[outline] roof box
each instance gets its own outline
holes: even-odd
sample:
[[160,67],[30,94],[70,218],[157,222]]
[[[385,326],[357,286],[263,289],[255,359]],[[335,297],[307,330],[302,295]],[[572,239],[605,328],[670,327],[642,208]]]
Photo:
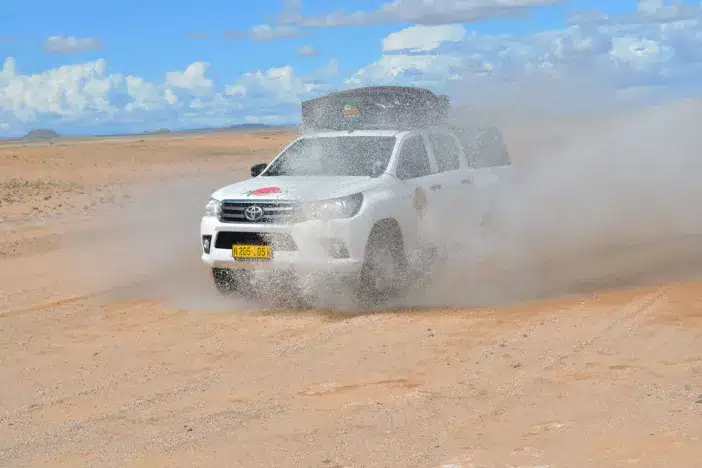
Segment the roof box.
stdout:
[[395,129],[400,130],[435,126],[445,122],[450,105],[447,96],[439,96],[424,88],[391,86],[376,86],[356,89],[334,93],[326,96],[302,102],[302,130],[307,131],[334,131],[372,129]]

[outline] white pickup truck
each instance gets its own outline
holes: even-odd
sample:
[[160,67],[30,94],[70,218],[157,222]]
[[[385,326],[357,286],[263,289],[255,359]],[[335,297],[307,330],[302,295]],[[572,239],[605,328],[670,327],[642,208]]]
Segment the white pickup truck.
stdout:
[[[477,147],[474,140],[454,132],[450,126],[438,125],[408,126],[391,122],[399,128],[371,129],[362,124],[346,130],[320,128],[320,124],[290,143],[272,162],[252,166],[250,179],[221,188],[212,194],[201,222],[202,260],[211,267],[216,288],[223,293],[245,293],[252,270],[260,269],[344,275],[354,284],[362,297],[376,302],[390,299],[405,286],[413,261],[428,245],[431,230],[441,229],[441,221],[452,217],[473,216],[478,227],[489,205],[486,193],[501,180],[500,172],[510,167],[509,157],[497,133],[492,133],[493,141],[490,151]],[[416,92],[415,88],[376,87],[350,91],[354,97],[370,92],[372,96]],[[342,102],[339,109],[344,117],[353,117],[362,111],[357,104],[349,105]],[[337,92],[334,97],[349,95]]]

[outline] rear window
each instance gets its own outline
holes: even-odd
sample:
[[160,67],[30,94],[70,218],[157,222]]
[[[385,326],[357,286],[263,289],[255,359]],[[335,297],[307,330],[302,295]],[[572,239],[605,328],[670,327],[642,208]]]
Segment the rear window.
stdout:
[[395,137],[361,136],[342,136],[338,137],[311,137],[299,139],[283,152],[270,166],[263,176],[360,176],[369,177],[377,175],[385,171],[389,162],[396,141]]
[[458,170],[460,166],[459,157],[459,150],[453,137],[447,134],[433,133],[429,135],[431,144],[435,154],[435,157],[439,172],[444,172]]
[[458,136],[464,148],[468,163],[471,167],[480,168],[512,165],[511,158],[507,147],[503,140],[501,132],[498,129],[490,127],[482,128],[464,128],[454,127],[453,130]]

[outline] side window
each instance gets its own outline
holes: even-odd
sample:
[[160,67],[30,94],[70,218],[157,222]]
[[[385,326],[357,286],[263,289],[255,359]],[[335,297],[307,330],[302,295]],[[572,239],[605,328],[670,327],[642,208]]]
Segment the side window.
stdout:
[[453,138],[447,134],[430,134],[429,138],[434,152],[439,172],[444,172],[458,170],[460,166],[459,159],[459,150]]
[[431,170],[430,163],[427,151],[421,136],[415,135],[406,139],[403,143],[399,158],[396,174],[399,179],[404,180],[426,176],[431,174]]
[[470,158],[471,166],[478,168],[511,165],[511,160],[509,152],[503,140],[500,131],[494,128],[481,128],[476,130],[475,134],[471,142],[470,148],[467,148]]

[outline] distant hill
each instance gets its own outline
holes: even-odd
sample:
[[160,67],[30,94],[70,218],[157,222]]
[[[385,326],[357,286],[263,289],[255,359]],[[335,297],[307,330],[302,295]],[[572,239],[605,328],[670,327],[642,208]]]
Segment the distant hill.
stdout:
[[267,128],[274,127],[269,125],[264,124],[252,123],[245,123],[247,124],[232,125],[234,126],[225,127],[225,129],[263,129]]
[[254,123],[247,123],[245,124],[233,125],[225,127],[213,127],[182,129],[174,129],[163,128],[156,130],[150,130],[139,133],[118,133],[100,134],[90,135],[97,138],[106,137],[125,137],[159,135],[169,134],[174,135],[180,135],[229,132],[240,132],[244,133],[251,132],[282,131],[294,131],[298,125],[273,125]]
[[297,127],[297,125],[274,125],[254,123],[247,123],[245,124],[241,124],[224,127],[212,127],[196,129],[184,130],[179,131],[179,133],[208,133],[231,132],[243,132],[241,133],[254,132],[281,131],[294,131]]
[[152,131],[147,131],[143,133],[147,134],[166,134],[171,132],[171,130],[167,128],[160,128],[160,129]]
[[58,133],[52,130],[42,129],[37,129],[29,131],[25,136],[24,139],[29,140],[42,140],[55,139],[61,137]]
[[246,123],[244,124],[240,124],[223,127],[212,127],[188,130],[183,131],[188,133],[193,132],[201,133],[226,132],[236,131],[234,132],[248,132],[271,131],[285,131],[296,127],[296,125],[274,125],[255,123]]

